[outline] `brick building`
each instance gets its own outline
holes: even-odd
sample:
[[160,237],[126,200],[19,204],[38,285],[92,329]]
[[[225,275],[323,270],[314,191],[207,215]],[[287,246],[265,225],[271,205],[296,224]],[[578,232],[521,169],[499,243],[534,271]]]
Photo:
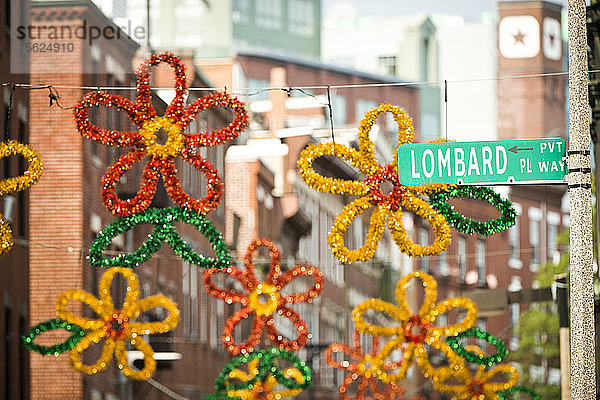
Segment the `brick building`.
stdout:
[[[14,244],[10,252],[0,258],[0,323],[0,336],[3,340],[0,346],[0,397],[8,400],[29,398],[29,361],[27,351],[20,346],[20,335],[29,325],[29,291],[28,287],[29,273],[27,267],[29,257],[27,243],[29,239],[29,194],[27,190],[3,196],[0,206],[2,217],[11,224]],[[25,71],[29,62],[29,55],[20,48],[11,48],[11,35],[20,23],[27,23],[28,15],[22,11],[29,6],[29,1],[22,1],[23,8],[14,7],[15,2],[8,0],[1,0],[0,5],[0,83],[29,83],[29,75]],[[0,121],[2,133],[2,141],[14,140],[25,144],[29,143],[29,92],[24,88],[1,85],[0,90]],[[21,175],[27,168],[26,160],[21,156],[6,157],[0,161],[0,176],[9,177]]]
[[[40,152],[45,168],[43,178],[32,193],[29,223],[31,235],[24,248],[26,255],[28,246],[29,263],[23,264],[24,257],[18,258],[22,268],[30,272],[29,299],[22,307],[30,314],[19,329],[21,335],[31,326],[54,317],[56,296],[68,289],[80,288],[97,295],[97,286],[103,271],[90,265],[86,258],[90,246],[99,231],[116,219],[104,208],[100,197],[101,179],[110,165],[127,151],[102,145],[77,134],[71,108],[90,90],[79,87],[102,88],[131,99],[135,92],[129,89],[113,89],[135,87],[135,69],[144,56],[135,58],[139,46],[122,31],[119,40],[89,44],[85,39],[66,38],[74,50],[49,61],[46,54],[33,53],[31,63],[31,81],[54,84],[61,106],[48,106],[48,89],[30,91],[30,118],[33,134],[28,141]],[[180,322],[172,334],[151,336],[148,340],[158,355],[167,354],[176,361],[159,361],[153,378],[190,399],[199,399],[212,392],[215,378],[230,357],[223,349],[217,327],[224,324],[223,304],[202,291],[202,270],[183,261],[165,244],[149,261],[137,269],[142,297],[162,293],[177,302],[181,313]],[[67,354],[51,357],[23,353],[31,362],[30,398],[51,398],[104,400],[141,398],[150,399],[170,398],[160,389],[145,382],[131,382],[122,377],[113,358],[106,371],[94,376],[85,376],[71,369]],[[32,26],[82,26],[115,27],[92,2],[85,1],[35,2],[32,9]],[[107,129],[130,130],[131,124],[126,115],[114,109],[100,107],[87,114],[94,123]],[[144,242],[153,226],[144,225],[114,239],[108,250],[113,252],[134,251]],[[187,129],[210,130],[220,129],[231,121],[230,113],[220,109],[210,109],[199,114]],[[187,193],[202,197],[207,192],[205,178],[188,164],[178,162],[179,177]],[[123,176],[117,191],[120,198],[127,198],[139,191],[142,161]],[[212,254],[208,241],[192,227],[182,223],[176,223],[178,234],[201,253]],[[212,85],[191,62],[192,54],[183,54],[189,86],[206,87]],[[224,156],[227,144],[198,150],[224,175]],[[151,82],[152,87],[173,87],[172,68],[162,65],[154,70]],[[160,116],[172,97],[172,90],[159,90],[152,93],[152,104]],[[208,216],[219,231],[224,232],[224,201]],[[157,193],[152,206],[167,207],[172,205],[159,180]],[[116,285],[112,294],[117,305],[124,297],[123,288]],[[75,302],[69,306],[73,313],[92,313]],[[99,354],[97,348],[86,351],[85,359],[91,363]],[[55,342],[57,337],[37,338],[38,343]],[[142,318],[161,318],[158,314],[148,312]],[[189,102],[204,93],[191,92]],[[16,397],[18,393],[11,384],[8,389]]]

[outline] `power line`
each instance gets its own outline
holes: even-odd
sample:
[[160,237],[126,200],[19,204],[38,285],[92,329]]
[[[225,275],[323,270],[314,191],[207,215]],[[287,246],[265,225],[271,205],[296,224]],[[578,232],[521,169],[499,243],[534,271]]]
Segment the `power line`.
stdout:
[[[507,75],[496,77],[489,77],[462,79],[455,80],[433,81],[387,82],[385,83],[378,82],[357,84],[349,84],[329,85],[325,84],[317,85],[307,85],[280,87],[248,88],[239,88],[237,92],[232,92],[232,94],[251,96],[257,95],[267,91],[284,91],[288,94],[290,90],[338,89],[359,88],[386,87],[407,86],[444,86],[445,82],[453,84],[507,80],[508,79],[524,79],[538,77],[567,76],[570,71],[560,71],[558,72],[525,74],[515,75]],[[106,90],[136,90],[138,86],[105,86],[59,85],[45,83],[39,84],[3,82],[0,86],[9,86],[13,85],[19,88],[30,89],[59,88],[67,89]],[[204,91],[227,90],[224,87],[189,87],[187,91]],[[172,87],[153,87],[152,90],[172,90]],[[599,73],[600,69],[588,70],[588,73]],[[245,93],[252,90],[255,92]]]

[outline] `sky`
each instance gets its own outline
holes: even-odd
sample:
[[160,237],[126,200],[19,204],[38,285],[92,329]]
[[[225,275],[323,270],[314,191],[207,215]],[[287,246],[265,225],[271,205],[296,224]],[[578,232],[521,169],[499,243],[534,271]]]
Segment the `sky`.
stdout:
[[[410,0],[343,0],[356,6],[360,15],[384,15],[395,16],[410,15],[421,12],[432,13],[445,13],[464,16],[467,20],[471,19],[478,20],[483,12],[493,12],[496,8],[496,0],[422,0],[418,1]],[[322,5],[325,19],[332,5],[342,0],[322,0]],[[566,9],[567,0],[550,0],[550,2],[563,4]]]

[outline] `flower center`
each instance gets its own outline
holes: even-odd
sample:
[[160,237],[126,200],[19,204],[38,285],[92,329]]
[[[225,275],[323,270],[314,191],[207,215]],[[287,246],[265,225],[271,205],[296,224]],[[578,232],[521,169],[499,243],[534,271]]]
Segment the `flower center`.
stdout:
[[121,339],[125,338],[126,333],[126,329],[128,321],[128,317],[122,314],[120,310],[115,310],[112,314],[110,319],[105,322],[107,333],[112,339]]
[[425,341],[430,324],[423,322],[419,316],[420,315],[413,315],[404,326],[405,336],[405,341],[411,341],[415,343],[422,343]]
[[[399,209],[402,197],[406,190],[405,186],[400,184],[398,180],[398,174],[394,166],[390,164],[380,168],[378,173],[370,176],[364,181],[369,187],[369,195],[373,204],[377,205],[383,202],[389,210],[395,211]],[[385,195],[381,185],[387,182],[391,183],[392,187],[391,191]]]
[[263,282],[258,284],[256,288],[248,295],[249,306],[256,314],[269,316],[275,312],[277,308],[280,299],[280,295],[277,287],[265,282]]
[[473,396],[479,396],[483,395],[483,383],[478,380],[474,380],[470,382],[468,386],[468,390],[472,393]]
[[[177,156],[182,148],[184,147],[183,136],[181,133],[181,127],[177,124],[172,123],[167,117],[156,117],[144,123],[144,124],[140,130],[140,135],[143,137],[142,142],[146,149],[147,154],[152,157],[161,157],[159,158],[173,157]],[[162,130],[167,136],[166,142],[163,144],[159,144],[159,138],[160,130]]]
[[369,378],[372,376],[377,376],[381,370],[378,365],[379,364],[376,359],[375,361],[370,355],[366,355],[357,365],[357,372],[364,377]]

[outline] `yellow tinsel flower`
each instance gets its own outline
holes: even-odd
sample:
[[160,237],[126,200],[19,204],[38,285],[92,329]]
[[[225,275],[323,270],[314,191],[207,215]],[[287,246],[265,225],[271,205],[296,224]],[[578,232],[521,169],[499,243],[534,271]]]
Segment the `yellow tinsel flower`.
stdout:
[[[353,317],[356,327],[360,332],[374,336],[382,336],[392,338],[383,348],[370,364],[379,379],[386,383],[397,382],[405,377],[409,366],[416,360],[424,375],[435,382],[443,377],[442,370],[437,370],[431,365],[425,345],[429,345],[442,352],[448,357],[451,369],[455,369],[461,366],[461,358],[455,354],[443,338],[456,335],[472,327],[477,320],[477,309],[475,304],[467,298],[446,299],[436,304],[437,294],[437,284],[432,276],[423,272],[416,271],[403,278],[398,282],[395,293],[397,305],[392,304],[379,299],[370,299],[358,305],[353,311]],[[413,313],[407,304],[406,296],[410,281],[414,278],[421,279],[424,290],[424,300],[418,313]],[[434,326],[436,319],[441,315],[455,308],[461,308],[466,310],[466,314],[461,322],[447,326]],[[365,321],[364,316],[370,310],[383,313],[388,317],[396,321],[399,325],[389,326],[378,326]],[[391,372],[384,369],[385,362],[394,350],[401,350],[402,358],[398,363],[397,371]]]
[[[0,158],[17,155],[25,158],[29,165],[28,169],[24,172],[22,176],[13,177],[0,180],[0,196],[24,190],[36,183],[40,179],[42,172],[42,167],[40,155],[30,147],[13,140],[0,143]],[[13,242],[11,227],[8,222],[4,220],[2,214],[0,214],[0,255],[7,253],[12,248]]]
[[[305,182],[313,189],[334,194],[360,196],[345,207],[335,219],[328,236],[328,243],[335,257],[345,263],[368,260],[373,257],[384,231],[386,222],[394,240],[402,252],[410,256],[426,256],[438,254],[446,250],[450,242],[450,228],[444,217],[419,196],[449,187],[446,185],[403,186],[398,182],[398,162],[396,154],[391,164],[381,166],[375,159],[374,144],[369,138],[369,133],[376,121],[378,114],[389,111],[398,125],[398,144],[407,144],[413,141],[414,131],[410,117],[396,105],[383,104],[367,112],[360,124],[359,131],[359,151],[345,145],[333,143],[310,144],[301,152],[298,162],[298,172]],[[325,177],[315,172],[312,165],[315,160],[323,156],[333,156],[350,163],[367,178],[363,181],[349,180]],[[402,209],[415,213],[431,225],[435,234],[434,242],[428,246],[416,244],[408,237],[402,222]],[[370,225],[365,244],[357,250],[350,250],[344,246],[344,236],[349,226],[364,212],[371,207],[375,207],[370,219]],[[380,186],[386,181],[391,183],[394,189],[388,194],[384,194]]]
[[[226,394],[230,397],[236,397],[245,400],[255,400],[259,399],[272,400],[278,400],[289,397],[294,397],[301,393],[302,389],[295,389],[275,390],[278,383],[275,377],[269,374],[263,382],[256,382],[251,389],[228,390]],[[229,374],[229,379],[236,379],[242,382],[247,382],[254,378],[259,372],[258,367],[259,359],[253,359],[248,364],[248,372],[238,369],[232,370]],[[285,376],[293,379],[300,384],[304,382],[304,378],[301,372],[295,368],[287,368],[284,372]]]
[[[444,367],[440,374],[441,379],[433,382],[434,386],[438,391],[446,393],[454,393],[452,400],[499,400],[498,393],[509,389],[516,385],[520,378],[517,369],[508,364],[501,364],[495,366],[488,371],[485,365],[479,365],[474,376],[467,366],[463,358],[460,365],[456,368],[452,370],[448,367]],[[471,352],[484,353],[478,346],[466,346]],[[447,383],[450,379],[455,383]]]
[[[58,296],[56,304],[56,311],[58,318],[81,327],[88,332],[69,353],[71,364],[75,370],[92,375],[100,372],[106,369],[114,352],[119,368],[126,377],[137,380],[144,380],[152,376],[156,366],[151,346],[144,341],[142,335],[167,332],[174,329],[177,325],[179,314],[176,304],[165,296],[157,295],[139,299],[139,286],[136,275],[129,268],[115,267],[107,270],[99,284],[99,299],[86,291],[75,289],[69,290]],[[121,274],[127,281],[126,296],[121,309],[115,309],[110,291],[111,284],[116,274]],[[86,304],[98,315],[99,319],[91,319],[74,315],[67,309],[68,303],[73,300],[81,301]],[[161,307],[169,311],[168,315],[163,321],[149,322],[133,322],[140,314],[155,307]],[[131,368],[128,363],[126,345],[127,341],[144,354],[144,368],[138,371]],[[104,346],[100,357],[93,365],[85,365],[81,360],[82,354],[87,348],[104,339]]]

